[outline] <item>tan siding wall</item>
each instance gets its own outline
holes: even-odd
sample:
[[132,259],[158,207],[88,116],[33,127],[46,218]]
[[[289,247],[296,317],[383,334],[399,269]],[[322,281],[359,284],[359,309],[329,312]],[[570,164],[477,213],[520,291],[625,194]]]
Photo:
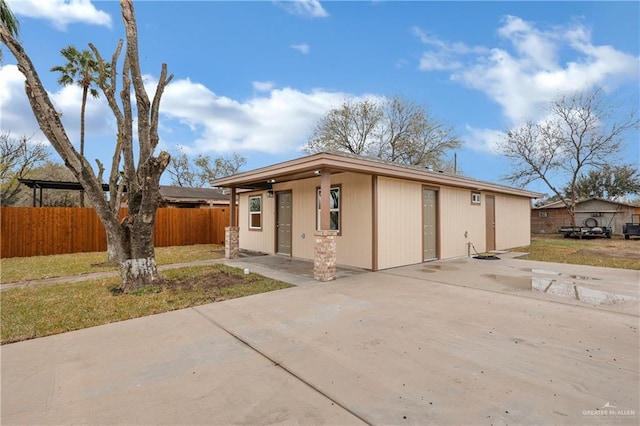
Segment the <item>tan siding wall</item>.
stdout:
[[[239,244],[241,249],[251,250],[269,253],[274,253],[275,235],[274,237],[275,223],[275,198],[268,198],[265,190],[261,192],[242,193],[239,197],[239,205],[238,222],[240,234]],[[262,194],[262,231],[253,230],[249,230],[248,203],[248,197]]]
[[[390,178],[378,177],[378,268],[383,269],[422,262],[422,184]],[[351,173],[332,175],[332,185],[340,184],[342,189],[341,222],[342,234],[337,239],[337,260],[338,264],[372,269],[372,197],[371,176]],[[486,251],[485,238],[486,193],[482,193],[481,205],[471,205],[471,190],[442,186],[438,192],[439,240],[439,257],[443,259],[467,255],[467,243],[472,242],[478,252]],[[273,253],[275,246],[275,219],[276,213],[275,198],[268,198],[265,191],[241,194],[239,206],[240,248]],[[274,192],[291,190],[293,206],[292,229],[292,256],[307,259],[314,259],[314,234],[316,226],[316,189],[320,184],[320,177],[274,185]],[[530,244],[530,204],[528,199],[496,194],[496,245],[498,249],[503,249]],[[248,196],[255,194],[263,194],[263,231],[248,231]]]
[[529,245],[531,232],[530,212],[531,206],[530,200],[526,198],[501,195],[495,193],[496,207],[496,249],[500,250]]
[[[341,210],[341,235],[337,237],[337,264],[346,265],[364,268],[372,268],[372,221],[371,206],[372,200],[371,177],[367,175],[362,175],[350,173],[344,173],[331,176],[332,185],[340,184],[342,201]],[[292,256],[307,259],[313,259],[314,253],[314,233],[316,229],[316,188],[320,186],[320,178],[314,178],[274,185],[274,191],[292,190],[293,203],[292,236]]]
[[[442,187],[439,193],[440,241],[440,258],[444,259],[463,256],[467,255],[467,243],[472,243],[477,251],[482,253],[486,248],[486,239],[485,216],[486,212],[485,197],[483,192],[480,205],[471,205],[471,190],[446,187]],[[468,236],[465,238],[465,231]]]
[[368,269],[372,269],[372,234],[373,230],[372,213],[372,176],[349,173],[336,176],[337,181],[342,184],[342,194],[343,200],[342,219],[343,223],[341,236],[337,238],[337,264],[345,264]]
[[382,269],[422,262],[422,185],[418,183],[380,177],[378,181],[378,268]]

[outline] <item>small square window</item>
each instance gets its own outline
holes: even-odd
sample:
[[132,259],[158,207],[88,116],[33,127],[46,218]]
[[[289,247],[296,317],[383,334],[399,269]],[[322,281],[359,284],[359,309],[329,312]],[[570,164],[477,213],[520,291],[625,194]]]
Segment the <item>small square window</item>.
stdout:
[[538,214],[539,218],[547,218],[548,216],[548,212],[544,211],[545,212],[539,212]]
[[471,195],[471,204],[480,204],[481,202],[481,194],[478,192],[472,192]]

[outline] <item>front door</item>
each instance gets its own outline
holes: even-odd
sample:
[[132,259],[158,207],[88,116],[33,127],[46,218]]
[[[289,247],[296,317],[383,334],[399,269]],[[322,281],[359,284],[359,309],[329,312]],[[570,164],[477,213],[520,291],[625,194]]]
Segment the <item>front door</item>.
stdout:
[[436,210],[437,194],[435,190],[424,188],[423,193],[423,260],[432,260],[437,258],[436,237],[436,230],[437,226],[436,215]]
[[292,254],[291,247],[292,238],[291,234],[292,212],[292,192],[280,192],[276,194],[277,213],[276,214],[276,253],[290,255]]
[[486,251],[492,251],[496,249],[495,236],[495,196],[485,196],[486,208]]

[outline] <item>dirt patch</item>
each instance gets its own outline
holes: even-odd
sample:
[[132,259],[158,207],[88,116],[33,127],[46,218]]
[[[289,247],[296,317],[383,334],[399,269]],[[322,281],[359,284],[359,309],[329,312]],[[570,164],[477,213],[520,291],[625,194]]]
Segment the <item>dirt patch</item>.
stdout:
[[565,243],[571,247],[578,249],[574,253],[592,256],[597,256],[611,258],[617,258],[633,260],[640,260],[640,239],[634,239],[626,240],[619,236],[615,236],[610,239],[603,238],[589,239],[567,239],[559,235],[534,235],[531,241],[547,241],[555,245],[556,243],[561,244]]
[[244,281],[244,277],[233,274],[226,271],[215,270],[205,274],[194,276],[188,276],[170,279],[164,281],[163,286],[164,288],[174,292],[181,291],[188,291],[199,290],[204,291],[221,289],[226,287],[230,287],[241,283]]
[[589,255],[593,256],[612,257],[634,260],[640,260],[640,240],[610,240],[605,242],[599,241],[589,241],[588,245],[578,251],[579,254]]

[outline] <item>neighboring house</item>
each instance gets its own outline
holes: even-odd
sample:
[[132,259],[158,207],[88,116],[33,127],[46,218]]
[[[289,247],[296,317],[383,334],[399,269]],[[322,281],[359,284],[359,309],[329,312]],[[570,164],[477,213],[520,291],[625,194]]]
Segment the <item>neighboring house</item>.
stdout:
[[211,208],[215,206],[225,205],[229,205],[230,196],[228,191],[218,188],[197,188],[174,186],[168,186],[160,185],[160,193],[163,199],[159,207],[195,208]]
[[[228,206],[230,198],[229,192],[219,188],[195,188],[175,186],[170,186],[160,185],[160,193],[163,199],[159,207],[198,208],[211,208],[217,206]],[[82,190],[82,185],[78,182],[20,179],[20,182],[33,190],[33,206],[42,205],[43,194],[43,190],[69,190],[78,191]],[[123,196],[122,208],[126,206],[127,196],[126,191]],[[109,184],[102,184],[104,192],[109,191]]]
[[[345,154],[320,153],[211,181],[212,186],[230,188],[232,194],[239,193],[238,234],[239,248],[315,260],[316,269],[326,250],[335,250],[335,264],[377,270],[418,263],[428,260],[465,256],[475,248],[479,252],[506,249],[530,244],[530,220],[531,198],[539,198],[541,194],[450,174]],[[334,231],[330,244],[323,247],[321,228]],[[227,254],[234,252],[234,235],[230,234],[227,239],[231,245]],[[329,195],[322,206],[322,188],[327,188]],[[321,227],[323,213],[326,226]]]
[[[622,228],[625,222],[631,222],[631,215],[635,213],[640,213],[640,207],[629,204],[598,198],[592,198],[584,200],[577,201],[575,209],[575,220],[576,226],[604,226],[611,227],[613,234],[622,234]],[[531,224],[532,232],[537,233],[557,233],[561,226],[572,226],[571,217],[565,205],[562,201],[557,201],[543,206],[535,207],[531,210]]]

